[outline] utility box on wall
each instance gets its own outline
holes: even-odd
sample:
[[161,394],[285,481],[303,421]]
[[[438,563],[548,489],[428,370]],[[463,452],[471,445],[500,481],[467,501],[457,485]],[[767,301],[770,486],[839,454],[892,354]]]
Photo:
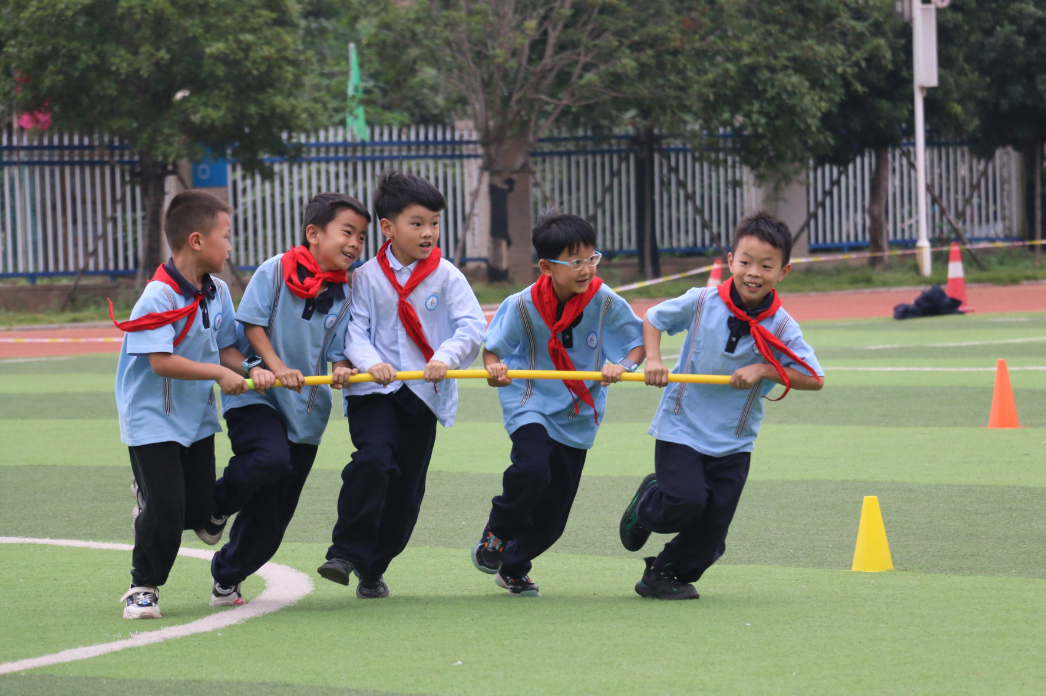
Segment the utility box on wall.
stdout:
[[209,153],[198,162],[192,164],[192,188],[223,188],[228,186],[228,160],[224,157],[215,159]]

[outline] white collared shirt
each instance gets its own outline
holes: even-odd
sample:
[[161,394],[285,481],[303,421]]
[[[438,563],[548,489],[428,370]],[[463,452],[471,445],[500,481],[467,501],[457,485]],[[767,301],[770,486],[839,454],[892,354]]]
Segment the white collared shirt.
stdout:
[[[421,351],[413,342],[399,318],[397,294],[375,258],[368,261],[354,272],[352,282],[351,316],[345,340],[345,355],[361,373],[380,363],[390,364],[398,371],[425,369],[426,361]],[[415,288],[407,300],[415,309],[427,341],[434,351],[433,359],[447,364],[450,369],[464,369],[472,364],[479,352],[486,324],[481,308],[466,278],[452,263],[441,259],[439,266]],[[458,400],[456,380],[447,380],[436,385],[422,381],[394,382],[384,388],[373,382],[353,384],[345,390],[345,397],[376,393],[393,393],[405,384],[428,405],[443,426],[450,427],[453,423]],[[401,286],[406,285],[418,262],[405,266],[392,255],[391,248],[386,251],[388,262]]]

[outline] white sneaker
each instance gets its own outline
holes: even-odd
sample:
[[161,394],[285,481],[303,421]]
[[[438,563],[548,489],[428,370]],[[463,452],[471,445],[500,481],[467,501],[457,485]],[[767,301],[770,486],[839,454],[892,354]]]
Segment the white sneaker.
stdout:
[[241,584],[239,583],[231,587],[225,587],[212,578],[212,592],[209,603],[210,607],[233,606],[240,606],[245,604],[241,591]]
[[162,617],[158,601],[158,588],[154,587],[132,585],[120,600],[126,602],[122,618],[129,619],[158,619]]

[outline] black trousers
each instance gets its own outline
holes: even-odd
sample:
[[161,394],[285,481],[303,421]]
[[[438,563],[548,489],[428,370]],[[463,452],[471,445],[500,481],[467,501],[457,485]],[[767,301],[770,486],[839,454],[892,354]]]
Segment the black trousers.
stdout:
[[312,468],[318,449],[317,445],[293,443],[287,439],[287,428],[281,413],[265,405],[249,405],[227,411],[225,416],[234,455],[215,486],[216,515],[238,512],[230,530],[229,541],[213,557],[211,566],[213,579],[226,587],[238,584],[254,573],[274,556],[294,515],[301,491]]
[[437,419],[428,406],[405,385],[392,394],[371,394],[347,397],[349,430],[356,450],[342,472],[343,484],[338,499],[338,518],[326,558],[342,558],[355,564],[362,579],[375,579],[384,573],[393,559],[402,552],[409,540],[417,520],[425,490],[426,477],[435,440]]
[[660,534],[678,534],[665,547],[655,560],[654,567],[659,570],[669,566],[679,580],[694,583],[725,551],[725,539],[749,472],[751,453],[743,452],[721,457],[711,457],[684,445],[657,440],[655,448],[655,465],[656,483],[645,492],[638,505],[637,516],[641,526]]
[[502,494],[493,498],[490,519],[491,533],[506,542],[501,571],[503,577],[519,578],[528,574],[532,566],[531,561],[552,546],[562,536],[577,491],[588,450],[570,447],[551,438],[545,427],[539,424],[526,424],[512,433],[511,465],[504,473]]
[[186,447],[176,442],[165,442],[129,447],[131,467],[138,487],[142,509],[134,524],[135,533],[131,577],[136,586],[162,586],[167,580],[176,558],[184,530],[200,528],[208,522],[212,512],[215,476],[214,436],[210,435]]

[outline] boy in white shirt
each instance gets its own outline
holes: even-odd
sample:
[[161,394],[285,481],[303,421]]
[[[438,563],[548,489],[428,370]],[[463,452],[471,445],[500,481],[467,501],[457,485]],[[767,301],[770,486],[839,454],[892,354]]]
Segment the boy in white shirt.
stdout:
[[[457,405],[457,381],[444,382],[447,370],[468,368],[478,354],[487,322],[466,278],[453,264],[442,259],[438,245],[440,213],[446,206],[444,197],[431,183],[412,174],[390,171],[380,176],[374,196],[374,209],[386,241],[377,254],[354,273],[350,320],[345,341],[345,354],[355,367],[374,376],[374,382],[352,384],[345,392],[345,410],[355,451],[343,471],[337,521],[326,562],[317,569],[321,576],[347,586],[353,571],[359,579],[356,592],[359,598],[385,598],[390,592],[382,576],[392,560],[404,550],[413,530],[424,494],[427,471],[435,439],[437,421],[445,427],[452,426]],[[396,372],[423,369],[426,382],[394,382]]]

